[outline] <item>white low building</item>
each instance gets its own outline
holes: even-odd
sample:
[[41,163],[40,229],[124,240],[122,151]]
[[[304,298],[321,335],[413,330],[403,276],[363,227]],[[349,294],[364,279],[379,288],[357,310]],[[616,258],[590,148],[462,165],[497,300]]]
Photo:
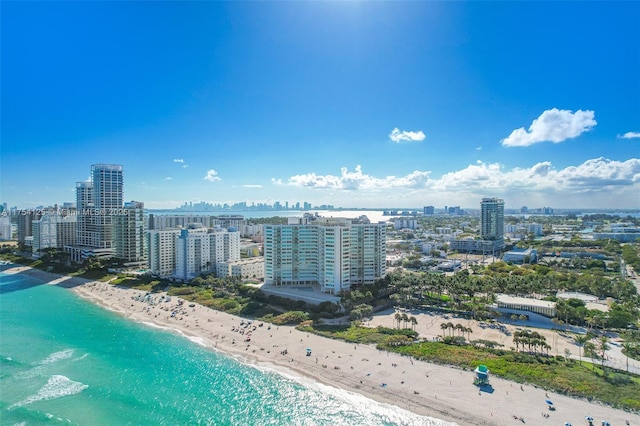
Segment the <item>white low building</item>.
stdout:
[[551,318],[556,316],[555,302],[529,298],[511,296],[503,294],[499,294],[497,297],[497,307],[501,309],[505,309],[509,310],[531,312]]
[[260,280],[264,279],[264,257],[254,257],[252,258],[242,259],[228,262],[218,263],[216,266],[217,277],[222,278],[230,276],[245,279],[253,279]]

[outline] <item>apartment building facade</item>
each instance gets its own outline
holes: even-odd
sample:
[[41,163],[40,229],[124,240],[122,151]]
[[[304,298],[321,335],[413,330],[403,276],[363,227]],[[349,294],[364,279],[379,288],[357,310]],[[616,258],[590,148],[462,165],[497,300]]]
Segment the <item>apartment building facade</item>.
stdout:
[[326,218],[319,218],[310,224],[265,225],[264,257],[265,261],[265,285],[319,285],[322,291],[335,294],[357,285],[373,284],[375,280],[383,277],[386,271],[385,259],[386,237],[384,224],[371,224],[362,219]]
[[145,236],[145,229],[144,206],[142,202],[132,201],[124,204],[123,208],[113,215],[113,224],[115,257],[124,261],[126,266],[146,266],[147,262],[147,254]]
[[181,229],[163,229],[161,230],[151,230],[146,233],[146,244],[148,251],[148,265],[151,273],[164,278],[173,276],[176,269],[176,250],[177,242]]
[[221,263],[240,260],[240,237],[238,231],[215,230],[202,227],[198,228],[181,229],[176,243],[176,261],[174,277],[183,280],[189,280],[202,274],[216,272],[216,265]]

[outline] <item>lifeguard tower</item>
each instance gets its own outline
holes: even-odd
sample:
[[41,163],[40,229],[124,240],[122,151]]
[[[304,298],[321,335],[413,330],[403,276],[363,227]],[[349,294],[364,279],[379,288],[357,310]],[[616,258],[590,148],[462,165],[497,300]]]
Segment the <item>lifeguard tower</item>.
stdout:
[[478,365],[474,371],[476,374],[476,376],[474,380],[474,384],[477,386],[484,386],[489,385],[489,372],[488,368],[484,365]]

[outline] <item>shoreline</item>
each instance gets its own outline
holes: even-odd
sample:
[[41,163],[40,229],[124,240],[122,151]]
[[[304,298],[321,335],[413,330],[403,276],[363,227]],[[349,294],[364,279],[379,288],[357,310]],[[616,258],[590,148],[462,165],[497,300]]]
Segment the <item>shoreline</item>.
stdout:
[[[265,368],[288,377],[299,378],[364,396],[370,399],[424,416],[464,425],[490,425],[521,424],[520,417],[528,424],[545,425],[570,423],[583,424],[588,414],[597,421],[606,420],[613,424],[640,424],[640,416],[597,403],[548,392],[530,385],[523,385],[491,376],[492,392],[480,392],[473,384],[474,373],[456,368],[414,360],[408,357],[377,350],[375,346],[349,343],[299,331],[292,326],[277,326],[255,321],[246,327],[249,320],[211,309],[187,301],[177,307],[178,297],[172,295],[171,302],[163,302],[165,293],[154,293],[155,306],[142,299],[146,292],[76,277],[67,277],[23,266],[18,266],[2,272],[9,274],[24,274],[49,284],[67,288],[87,300],[126,318],[150,326],[181,334],[193,342],[258,368]],[[549,412],[544,399],[552,399],[557,410]],[[306,348],[312,348],[312,356],[306,356]]]

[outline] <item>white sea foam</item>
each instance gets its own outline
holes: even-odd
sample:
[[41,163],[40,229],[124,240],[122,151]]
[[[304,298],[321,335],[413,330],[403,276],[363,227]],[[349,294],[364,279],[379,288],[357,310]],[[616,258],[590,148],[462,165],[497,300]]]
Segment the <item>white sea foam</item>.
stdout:
[[150,322],[142,321],[142,324],[154,328],[174,333],[186,338],[191,341],[201,346],[209,348],[211,347],[211,343],[205,338],[197,336],[193,336],[185,333],[181,330],[177,328],[169,327],[160,325]]
[[68,377],[60,375],[54,375],[49,378],[47,383],[34,395],[28,397],[23,400],[8,407],[9,409],[30,404],[37,401],[49,400],[71,395],[78,394],[88,387],[88,385],[70,380]]
[[28,370],[21,372],[16,375],[16,378],[31,378],[42,374],[46,374],[46,371],[49,366],[63,360],[71,358],[73,356],[74,350],[72,349],[67,349],[65,350],[59,351],[52,353],[42,360],[36,363],[31,364],[35,366]]
[[86,353],[85,354],[79,357],[73,359],[73,361],[79,361],[84,359],[90,354]]
[[191,336],[186,336],[189,340],[203,347],[209,347],[210,345],[206,339],[201,337]]
[[54,363],[64,359],[68,359],[69,358],[73,355],[74,351],[73,349],[66,349],[66,350],[55,352],[51,354],[46,358],[38,364],[41,365],[45,365]]

